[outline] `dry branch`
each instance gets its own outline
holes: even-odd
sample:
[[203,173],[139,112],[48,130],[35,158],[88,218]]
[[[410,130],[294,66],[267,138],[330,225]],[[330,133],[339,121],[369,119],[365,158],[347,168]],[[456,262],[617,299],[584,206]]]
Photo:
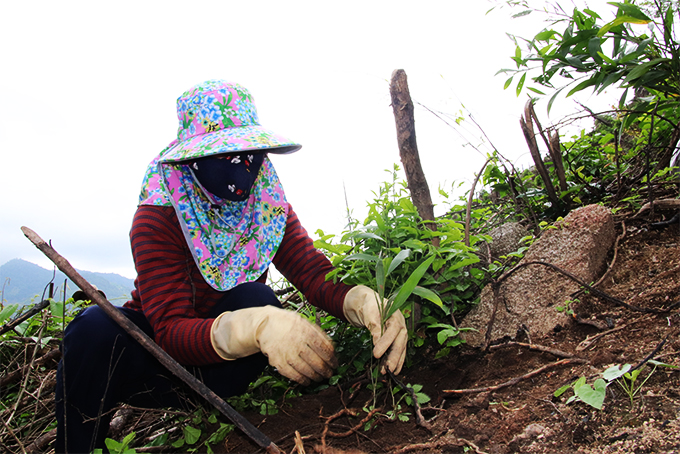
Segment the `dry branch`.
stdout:
[[[3,387],[9,384],[19,380],[30,370],[30,365],[26,365],[15,371],[0,378],[0,387]],[[61,356],[61,352],[57,347],[46,354],[35,360],[35,365],[42,365],[52,360],[55,361],[59,360]]]
[[555,356],[565,358],[570,358],[575,355],[566,352],[548,347],[543,346],[536,344],[531,344],[511,341],[501,344],[490,346],[490,350],[494,350],[506,347],[517,346],[527,348],[531,350],[544,352],[549,353]]
[[586,360],[577,358],[568,358],[541,367],[521,376],[516,377],[506,382],[493,386],[481,388],[464,389],[456,390],[443,390],[444,393],[457,394],[471,394],[496,391],[516,384],[525,379],[530,378],[552,368],[564,365],[575,363],[583,364],[587,362]]
[[[397,69],[392,74],[390,88],[391,102],[395,119],[400,157],[403,165],[412,199],[420,216],[425,222],[427,227],[433,231],[437,230],[429,187],[421,165],[417,145],[414,121],[414,107],[409,90],[405,70]],[[433,237],[432,242],[436,248],[439,244],[438,237]]]
[[533,126],[532,110],[533,110],[532,102],[531,100],[526,103],[524,116],[520,117],[520,125],[537,170],[544,183],[546,191],[551,202],[555,207],[559,206],[559,199],[558,199],[548,171],[540,155]]

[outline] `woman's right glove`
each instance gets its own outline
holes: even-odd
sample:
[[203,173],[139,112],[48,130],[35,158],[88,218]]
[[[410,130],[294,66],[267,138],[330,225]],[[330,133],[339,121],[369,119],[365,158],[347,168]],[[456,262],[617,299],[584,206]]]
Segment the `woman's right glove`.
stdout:
[[236,311],[223,313],[215,319],[211,329],[211,340],[213,347],[219,356],[226,360],[233,360],[261,352],[268,357],[270,365],[274,367],[283,375],[303,385],[309,384],[311,380],[318,381],[332,376],[332,370],[338,366],[334,353],[334,348],[328,336],[317,326],[309,322],[297,313],[272,306],[241,309]]
[[399,374],[405,361],[408,335],[404,317],[400,310],[396,310],[385,323],[383,331],[381,320],[381,304],[378,293],[363,285],[359,285],[352,288],[345,296],[343,307],[343,312],[348,321],[355,327],[365,326],[372,335],[374,347],[373,354],[375,358],[382,358],[381,373],[386,374],[386,367],[395,374]]

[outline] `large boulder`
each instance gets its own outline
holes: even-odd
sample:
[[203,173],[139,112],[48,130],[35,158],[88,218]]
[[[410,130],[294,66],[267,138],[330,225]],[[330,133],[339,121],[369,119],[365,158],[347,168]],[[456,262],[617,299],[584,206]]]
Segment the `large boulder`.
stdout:
[[[482,291],[480,303],[461,321],[461,326],[473,328],[477,331],[464,332],[463,336],[470,346],[480,347],[485,345],[488,328],[492,321],[489,342],[504,338],[515,338],[518,331],[528,331],[530,336],[540,336],[549,332],[557,326],[569,323],[568,316],[556,307],[564,305],[579,288],[577,283],[560,273],[543,265],[531,264],[518,269],[503,281],[499,287],[498,298],[495,302],[491,284]],[[593,282],[605,267],[607,255],[615,240],[615,229],[610,209],[597,205],[590,205],[575,210],[541,235],[527,251],[520,264],[538,261],[549,263],[589,283]]]

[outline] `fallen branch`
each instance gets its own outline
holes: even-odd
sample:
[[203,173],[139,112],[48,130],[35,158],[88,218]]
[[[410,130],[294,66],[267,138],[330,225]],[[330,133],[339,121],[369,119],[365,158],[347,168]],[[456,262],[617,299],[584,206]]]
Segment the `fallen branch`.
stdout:
[[613,257],[605,273],[601,277],[598,281],[593,284],[593,287],[596,287],[603,282],[610,273],[614,266],[616,262],[618,253],[618,248],[620,240],[624,238],[627,232],[625,222],[622,222],[622,231],[621,235],[617,236],[614,246],[614,252]]
[[610,295],[605,292],[587,284],[579,278],[555,265],[541,261],[531,261],[529,262],[521,263],[516,266],[507,272],[496,281],[499,284],[506,279],[512,274],[522,268],[532,265],[540,265],[548,267],[556,271],[574,281],[589,291],[595,296],[601,298],[614,304],[634,311],[646,313],[660,314],[667,313],[668,309],[662,310],[647,308],[643,308],[629,304]]
[[110,317],[157,359],[160,363],[216,408],[231,421],[246,435],[260,447],[265,449],[269,453],[280,453],[279,448],[268,438],[213,391],[188,371],[162,349],[139,328],[105,298],[86,280],[73,268],[67,260],[58,253],[32,230],[26,227],[20,228],[25,236],[42,252],[94,302]]
[[635,323],[640,320],[638,320],[628,324],[594,335],[591,337],[589,336],[584,340],[576,347],[576,351],[582,351],[588,348],[596,341],[602,337],[606,336],[606,335],[614,333],[624,329]]
[[516,346],[528,348],[531,350],[538,351],[546,352],[558,357],[567,358],[571,358],[575,355],[555,349],[535,344],[530,344],[512,341],[501,344],[490,346],[490,350],[494,350],[499,349],[505,347]]
[[12,330],[17,326],[35,315],[50,305],[50,300],[44,300],[34,306],[25,313],[19,316],[15,319],[9,322],[0,328],[0,335]]
[[655,200],[652,202],[645,203],[633,217],[634,218],[640,217],[643,214],[651,209],[651,208],[663,210],[680,210],[680,199],[661,199],[659,200]]
[[444,393],[455,394],[471,394],[496,391],[516,384],[525,379],[538,375],[547,370],[556,367],[569,364],[582,364],[587,362],[586,360],[578,358],[568,358],[570,359],[565,359],[543,366],[526,374],[512,379],[506,382],[493,386],[481,388],[464,389],[456,390],[443,390]]
[[[666,343],[670,335],[667,335],[656,347],[654,350],[635,366],[631,369],[631,372],[635,370],[640,368],[653,358],[663,347]],[[676,337],[678,336],[673,336]]]
[[[30,365],[26,365],[15,371],[0,378],[0,387],[3,387],[9,384],[21,379],[30,369]],[[57,347],[46,354],[35,360],[35,365],[42,365],[51,360],[58,361],[61,356],[61,352]]]

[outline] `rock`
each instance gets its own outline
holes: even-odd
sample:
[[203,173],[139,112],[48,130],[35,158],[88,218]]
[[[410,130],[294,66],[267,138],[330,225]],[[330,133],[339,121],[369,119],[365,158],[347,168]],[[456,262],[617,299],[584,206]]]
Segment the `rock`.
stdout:
[[[532,264],[519,269],[502,282],[499,291],[499,300],[491,331],[490,342],[506,337],[515,338],[517,331],[528,331],[530,336],[540,336],[549,332],[559,325],[564,326],[570,322],[569,317],[556,309],[569,300],[571,294],[580,289],[578,284],[555,270],[542,265]],[[594,281],[605,266],[607,254],[615,239],[614,223],[610,210],[598,205],[590,205],[572,211],[565,219],[543,233],[528,250],[520,264],[537,261],[550,263],[588,283]],[[473,328],[477,331],[464,332],[463,337],[470,346],[483,347],[494,309],[493,292],[489,284],[482,292],[480,303],[461,321],[461,326]]]
[[522,246],[521,239],[529,234],[526,228],[519,223],[515,222],[508,222],[493,229],[489,232],[489,236],[493,239],[489,247],[492,260],[516,251]]

